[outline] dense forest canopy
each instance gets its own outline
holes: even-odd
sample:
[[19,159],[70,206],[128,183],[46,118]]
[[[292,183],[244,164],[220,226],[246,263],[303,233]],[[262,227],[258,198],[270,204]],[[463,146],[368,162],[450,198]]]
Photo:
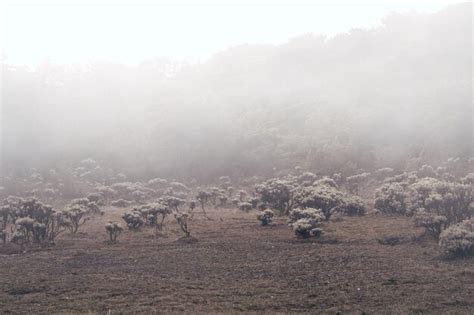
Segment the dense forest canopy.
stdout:
[[60,65],[45,63],[36,69],[2,64],[2,107],[1,112],[2,172],[20,174],[32,167],[45,169],[67,167],[90,157],[133,178],[152,178],[158,176],[209,181],[221,175],[270,175],[299,165],[314,172],[330,174],[337,171],[346,175],[387,166],[406,171],[429,162],[435,164],[451,156],[472,157],[472,4],[468,3],[449,7],[435,14],[392,14],[384,18],[381,26],[373,29],[357,29],[331,38],[307,33],[282,45],[246,45],[234,47],[217,54],[204,63],[191,65],[163,59],[148,61],[134,67],[100,61],[77,65]]

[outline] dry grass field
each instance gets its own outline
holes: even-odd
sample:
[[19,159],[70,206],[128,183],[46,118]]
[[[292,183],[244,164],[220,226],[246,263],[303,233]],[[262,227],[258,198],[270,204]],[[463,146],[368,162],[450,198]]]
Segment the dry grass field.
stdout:
[[[379,313],[474,314],[474,262],[472,258],[455,260],[442,257],[435,241],[422,236],[423,232],[413,228],[413,223],[408,218],[373,215],[335,219],[324,227],[325,236],[318,240],[297,240],[286,223],[286,217],[278,217],[270,227],[260,227],[253,212],[248,213],[227,209],[210,211],[213,221],[207,220],[198,214],[190,223],[190,229],[197,242],[179,242],[180,231],[173,219],[168,219],[162,234],[156,236],[152,228],[135,233],[126,231],[119,237],[119,244],[110,245],[105,242],[104,222],[112,218],[118,221],[123,210],[106,209],[105,215],[89,222],[74,236],[63,234],[57,241],[57,245],[45,248],[31,248],[24,252],[12,245],[0,246],[0,314],[101,313],[107,314],[150,313],[282,313],[295,312],[318,313]],[[396,235],[397,245],[387,245],[382,241]]]

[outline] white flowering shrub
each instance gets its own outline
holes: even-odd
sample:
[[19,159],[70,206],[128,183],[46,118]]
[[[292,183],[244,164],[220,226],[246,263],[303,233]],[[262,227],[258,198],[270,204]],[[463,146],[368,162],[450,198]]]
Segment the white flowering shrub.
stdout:
[[145,225],[145,221],[140,213],[136,211],[133,211],[129,213],[125,213],[122,217],[126,224],[128,229],[133,231],[137,231],[142,227]]
[[375,195],[375,203],[374,205],[376,209],[384,213],[395,214],[408,214],[408,193],[405,188],[405,186],[397,182],[392,183],[386,183],[376,190]]
[[227,201],[226,191],[218,187],[211,187],[210,190],[210,194],[211,194],[209,198],[210,202],[215,206],[220,205],[225,205]]
[[409,173],[405,172],[401,174],[400,174],[390,177],[384,179],[384,183],[399,183],[403,186],[406,186],[415,182],[418,180],[418,176],[417,176],[416,172],[411,172]]
[[240,210],[248,212],[249,211],[252,209],[252,204],[248,202],[242,202],[240,203],[239,203],[238,207]]
[[90,201],[88,202],[94,203],[99,206],[101,206],[105,205],[105,203],[103,195],[99,193],[89,193],[86,198]]
[[360,216],[365,215],[366,211],[366,207],[364,202],[361,198],[357,196],[349,195],[350,196],[346,196],[343,198],[343,202],[338,208],[338,209],[342,214],[350,216]]
[[166,206],[173,211],[174,211],[178,212],[180,207],[186,203],[186,200],[183,199],[178,197],[166,195],[158,199],[158,202]]
[[344,203],[344,195],[342,192],[331,186],[325,185],[320,185],[316,186],[312,186],[302,187],[296,190],[294,197],[294,203],[296,207],[305,208],[313,208],[321,210],[325,218],[325,220],[329,220],[334,211],[340,206]]
[[317,175],[311,172],[305,172],[303,173],[297,177],[297,181],[299,184],[303,184],[307,183],[310,184],[317,180]]
[[62,212],[63,217],[67,220],[68,224],[67,225],[67,229],[73,234],[77,233],[79,227],[85,224],[90,218],[90,213],[87,208],[82,205],[78,204],[69,204]]
[[137,203],[142,203],[147,199],[155,195],[155,191],[149,187],[148,187],[142,183],[138,182],[121,182],[119,183],[115,183],[110,186],[116,193],[116,197],[119,197],[126,200],[133,201]]
[[168,184],[168,183],[166,179],[159,178],[155,178],[148,181],[148,186],[154,189],[164,189]]
[[272,211],[273,210],[267,209],[263,211],[262,211],[257,214],[257,218],[260,222],[262,226],[265,226],[270,224],[274,216],[274,212]]
[[312,186],[325,185],[332,187],[337,189],[338,187],[338,183],[337,185],[336,181],[329,177],[326,176],[313,182]]
[[99,204],[97,202],[89,200],[88,198],[76,198],[78,199],[74,199],[70,202],[69,206],[76,206],[80,207],[84,209],[90,214],[97,214],[101,213]]
[[325,217],[321,210],[313,208],[307,208],[303,209],[297,208],[290,211],[289,216],[289,224],[296,236],[299,238],[320,237],[322,234],[322,229],[319,227],[321,222],[325,219]]
[[118,200],[113,200],[111,203],[112,206],[120,208],[125,208],[130,206],[131,204],[131,202],[127,200],[121,199],[116,199]]
[[447,217],[447,225],[460,222],[470,217],[474,216],[474,201],[473,186],[468,184],[463,184],[455,182],[449,182],[443,181],[433,178],[426,177],[421,179],[413,184],[409,186],[410,198],[411,203],[410,208],[413,210],[422,208],[431,213]]
[[268,204],[272,209],[275,209],[282,213],[288,213],[292,207],[293,203],[293,191],[296,186],[294,182],[286,180],[274,179],[270,179],[261,184],[255,185],[256,192],[259,196],[262,203]]
[[35,199],[24,199],[16,197],[8,197],[1,208],[3,226],[1,229],[5,242],[7,238],[6,228],[8,223],[12,224],[11,229],[12,233],[10,241],[15,243],[24,244],[34,242],[54,242],[56,236],[65,230],[68,225],[68,223],[61,214],[53,210],[52,207],[46,205]]
[[173,190],[180,192],[186,192],[186,193],[190,191],[191,189],[184,184],[180,182],[171,182],[170,185]]
[[292,229],[295,234],[298,238],[303,238],[305,239],[311,237],[315,237],[317,238],[321,236],[323,232],[321,228],[317,227],[317,226],[313,220],[305,219],[301,219],[291,224]]
[[470,218],[463,221],[457,224],[451,226],[442,232],[439,239],[439,244],[444,251],[449,254],[456,256],[465,256],[474,254],[474,218]]
[[425,228],[427,232],[434,236],[436,238],[438,238],[442,231],[446,228],[448,220],[445,216],[433,214],[428,212],[424,209],[418,209],[415,213],[414,217],[414,221],[416,226]]
[[105,230],[109,237],[109,242],[111,243],[115,243],[117,242],[117,238],[121,233],[123,230],[122,226],[118,223],[117,222],[109,221],[109,222],[105,224]]
[[465,176],[466,177],[461,178],[461,182],[464,184],[469,185],[474,185],[474,173],[470,173]]
[[359,190],[362,184],[366,182],[369,178],[371,174],[367,172],[347,177],[346,179],[347,189],[352,193],[358,193]]
[[96,186],[95,189],[100,196],[103,201],[104,204],[108,204],[109,202],[117,193],[115,190],[108,186],[102,185],[98,185],[100,186]]
[[163,223],[167,216],[172,213],[172,210],[165,204],[158,202],[152,203],[144,205],[134,209],[134,211],[139,212],[145,221],[147,225],[153,226],[161,230],[163,226]]

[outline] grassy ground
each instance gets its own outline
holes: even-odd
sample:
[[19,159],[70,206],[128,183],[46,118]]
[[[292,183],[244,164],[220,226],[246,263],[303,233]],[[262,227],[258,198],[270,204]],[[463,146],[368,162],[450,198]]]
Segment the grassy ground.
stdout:
[[[189,224],[192,235],[199,240],[194,243],[179,242],[180,231],[172,220],[168,220],[163,236],[156,237],[151,229],[136,233],[126,231],[120,236],[118,245],[105,244],[104,223],[111,218],[119,220],[123,210],[108,209],[105,215],[87,223],[76,236],[61,235],[56,246],[39,249],[31,249],[24,253],[11,246],[0,246],[0,313],[106,313],[110,314],[170,312],[207,313],[263,312],[272,313],[302,312],[313,313],[394,313],[398,314],[411,313],[474,313],[474,259],[451,260],[443,258],[435,242],[421,235],[423,231],[415,229],[408,218],[370,215],[362,217],[336,219],[324,227],[325,235],[321,241],[297,240],[283,218],[277,218],[272,226],[260,228],[254,214],[227,209],[211,211],[212,222],[198,215]],[[393,246],[380,244],[378,240],[393,235],[399,237],[399,243]]]

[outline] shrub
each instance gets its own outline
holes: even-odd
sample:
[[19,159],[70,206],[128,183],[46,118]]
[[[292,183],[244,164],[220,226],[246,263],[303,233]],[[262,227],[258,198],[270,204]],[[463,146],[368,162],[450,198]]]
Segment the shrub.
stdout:
[[365,172],[363,173],[347,177],[346,180],[348,190],[352,193],[356,193],[360,190],[360,185],[368,179],[370,175],[370,173]]
[[181,192],[189,192],[191,189],[186,186],[185,184],[178,182],[171,182],[170,185],[172,189]]
[[238,206],[240,210],[245,211],[250,211],[252,208],[252,204],[248,202],[240,202]]
[[123,199],[119,199],[117,200],[113,200],[111,203],[112,206],[122,208],[129,207],[131,204],[131,202]]
[[257,214],[257,218],[261,223],[262,226],[265,226],[270,224],[274,215],[274,213],[272,210],[268,209],[265,210]]
[[173,211],[174,211],[178,212],[180,206],[186,203],[186,202],[184,199],[173,196],[164,196],[158,199],[159,203],[161,203],[165,205]]
[[292,207],[293,203],[293,191],[297,185],[291,181],[276,179],[270,179],[263,183],[256,186],[256,193],[260,196],[260,200],[264,203],[268,204],[270,207],[279,211],[282,213],[288,213]]
[[88,209],[78,204],[70,204],[63,210],[62,214],[68,223],[67,228],[70,232],[74,234],[78,231],[79,227],[86,223],[90,218]]
[[402,184],[396,182],[392,183],[388,183],[384,184],[376,190],[375,197],[375,208],[384,213],[397,214],[407,214],[408,210],[407,202],[408,194],[404,188]]
[[322,185],[326,185],[334,188],[338,188],[338,183],[337,185],[336,181],[329,177],[326,176],[322,178],[315,181],[314,181],[312,185],[315,186]]
[[102,196],[104,203],[104,204],[108,204],[109,200],[114,196],[116,195],[116,191],[110,187],[108,186],[102,185],[100,185],[95,188],[96,192]]
[[220,195],[218,198],[219,204],[217,204],[221,207],[226,207],[228,199],[229,198],[225,195]]
[[174,214],[176,220],[181,229],[185,234],[185,237],[190,237],[190,232],[189,232],[187,223],[189,214],[185,213],[180,213],[178,212]]
[[41,242],[46,241],[53,242],[57,235],[64,231],[67,224],[61,214],[54,211],[51,207],[46,205],[35,199],[24,199],[16,197],[9,197],[4,201],[5,205],[1,207],[4,221],[2,230],[6,241],[6,224],[9,222],[14,224],[12,228],[12,237],[10,241],[23,244],[33,242]]
[[256,209],[260,200],[258,197],[251,197],[249,200],[249,202],[254,210],[255,209]]
[[[152,226],[154,226],[161,230],[163,226],[163,222],[168,215],[172,213],[171,209],[167,205],[157,202],[159,203],[152,203],[144,205],[134,210],[139,212],[145,220],[146,223]],[[161,220],[158,218],[161,217]]]
[[434,237],[439,238],[440,234],[445,228],[447,224],[448,219],[444,216],[431,213],[429,213],[424,209],[420,209],[415,212],[414,221],[416,226],[425,228],[427,232],[433,235]]
[[140,228],[144,226],[145,222],[142,217],[141,214],[135,211],[130,212],[132,213],[125,213],[122,217],[122,218],[125,222],[129,230],[138,231]]
[[302,209],[298,208],[292,210],[289,215],[289,224],[297,237],[300,238],[319,237],[322,235],[322,231],[319,227],[320,223],[324,218],[324,214],[318,209],[310,208]]
[[342,205],[344,201],[344,196],[342,192],[333,187],[325,185],[314,186],[302,187],[296,191],[294,198],[294,202],[297,207],[304,208],[312,208],[321,209],[322,213],[324,214],[325,220],[329,220],[334,210],[337,207]]
[[474,173],[470,173],[465,176],[466,177],[461,178],[461,182],[464,184],[469,185],[474,185]]
[[161,189],[167,186],[167,180],[159,178],[155,178],[150,180],[149,179],[148,184],[149,186],[155,189]]
[[459,223],[448,228],[441,233],[439,241],[439,244],[445,252],[454,256],[463,256],[470,255],[474,254],[474,218],[470,218],[472,219],[467,219]]
[[110,244],[111,243],[115,243],[117,238],[123,230],[122,226],[119,223],[110,221],[109,222],[105,224],[105,229],[109,237]]
[[343,200],[343,205],[339,206],[339,210],[344,214],[350,216],[361,216],[365,214],[366,213],[366,209],[365,205],[363,201],[360,197],[356,196],[345,196]]
[[293,231],[298,238],[305,238],[314,237],[319,238],[322,234],[322,229],[317,227],[317,226],[314,221],[307,219],[300,219],[292,224],[291,226]]
[[419,208],[423,208],[432,213],[447,217],[447,225],[460,222],[465,219],[472,217],[474,215],[473,202],[472,185],[468,185],[459,183],[452,183],[431,178],[423,178],[410,186],[411,200],[411,209],[414,210]]
[[210,219],[207,215],[206,211],[205,210],[205,205],[210,199],[212,195],[208,192],[203,190],[200,190],[197,195],[196,198],[199,202],[204,215],[206,218]]
[[299,208],[297,208],[290,211],[289,216],[289,223],[291,224],[301,219],[308,219],[315,220],[319,222],[323,220],[324,219],[324,215],[321,210],[313,208],[307,208],[303,209]]
[[99,193],[89,193],[86,198],[90,201],[89,202],[97,204],[99,206],[103,206],[105,203],[103,199],[103,195]]
[[73,207],[75,206],[83,208],[84,210],[90,214],[96,214],[100,213],[100,208],[98,203],[94,201],[92,201],[87,198],[76,198],[78,199],[74,199],[70,202],[69,207]]

